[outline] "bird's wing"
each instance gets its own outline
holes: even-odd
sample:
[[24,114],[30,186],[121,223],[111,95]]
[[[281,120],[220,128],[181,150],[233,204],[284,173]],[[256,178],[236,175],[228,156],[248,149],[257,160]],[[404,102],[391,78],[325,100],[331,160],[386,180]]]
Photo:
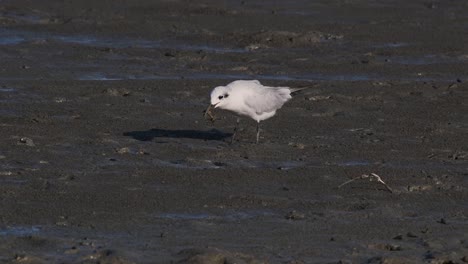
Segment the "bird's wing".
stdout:
[[253,88],[253,89],[264,86],[257,80],[237,80],[228,84],[227,86],[233,88],[231,89],[235,89],[244,87]]
[[262,89],[253,89],[248,93],[244,96],[244,101],[247,106],[252,109],[258,114],[266,113],[274,111],[282,107],[282,105],[290,99],[291,99],[290,90],[286,87],[262,87]]

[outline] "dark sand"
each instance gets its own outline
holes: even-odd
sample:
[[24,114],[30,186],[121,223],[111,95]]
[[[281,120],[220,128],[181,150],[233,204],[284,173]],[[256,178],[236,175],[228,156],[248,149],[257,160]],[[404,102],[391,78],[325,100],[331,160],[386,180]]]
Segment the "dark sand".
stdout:
[[[468,1],[448,1],[260,1],[45,1],[0,0],[0,184],[0,263],[408,263],[466,263],[468,257]],[[255,145],[255,122],[243,118],[238,142],[228,144],[236,117],[227,112],[216,111],[219,120],[213,125],[202,118],[212,88],[237,79],[258,79],[269,86],[312,86],[285,105],[275,117],[262,123],[261,144]],[[340,188],[336,187],[350,179],[374,172],[394,190],[392,194],[376,181],[357,180]]]

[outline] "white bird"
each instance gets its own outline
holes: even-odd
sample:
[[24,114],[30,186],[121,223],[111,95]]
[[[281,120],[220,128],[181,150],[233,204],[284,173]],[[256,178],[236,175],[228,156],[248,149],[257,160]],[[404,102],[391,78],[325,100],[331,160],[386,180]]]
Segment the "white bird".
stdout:
[[[238,80],[232,82],[225,86],[219,86],[214,88],[211,93],[211,104],[208,108],[205,113],[211,115],[209,111],[213,108],[218,108],[231,111],[241,116],[247,116],[257,121],[257,130],[256,141],[258,144],[259,138],[259,122],[275,116],[277,110],[281,108],[286,102],[292,98],[291,94],[295,92],[306,88],[272,87],[262,85],[258,80]],[[231,141],[232,142],[236,134],[240,120],[238,117]]]

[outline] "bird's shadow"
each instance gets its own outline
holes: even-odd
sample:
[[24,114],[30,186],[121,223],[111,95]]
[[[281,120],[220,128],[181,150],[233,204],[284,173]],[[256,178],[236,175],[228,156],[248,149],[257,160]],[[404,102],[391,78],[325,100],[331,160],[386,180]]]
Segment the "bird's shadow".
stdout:
[[225,133],[216,129],[206,130],[208,131],[194,130],[178,130],[156,129],[151,129],[144,131],[132,131],[123,133],[124,136],[128,136],[140,141],[150,141],[156,138],[186,138],[204,140],[222,140],[226,138],[232,137],[232,133]]

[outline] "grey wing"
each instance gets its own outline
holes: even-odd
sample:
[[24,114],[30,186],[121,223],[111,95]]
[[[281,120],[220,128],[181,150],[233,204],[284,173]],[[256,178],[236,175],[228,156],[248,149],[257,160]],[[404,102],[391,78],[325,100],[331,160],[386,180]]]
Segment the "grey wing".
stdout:
[[283,87],[285,88],[267,88],[253,92],[246,96],[245,103],[249,108],[254,109],[257,114],[259,114],[271,112],[281,108],[284,103],[291,99],[290,92],[289,88]]

